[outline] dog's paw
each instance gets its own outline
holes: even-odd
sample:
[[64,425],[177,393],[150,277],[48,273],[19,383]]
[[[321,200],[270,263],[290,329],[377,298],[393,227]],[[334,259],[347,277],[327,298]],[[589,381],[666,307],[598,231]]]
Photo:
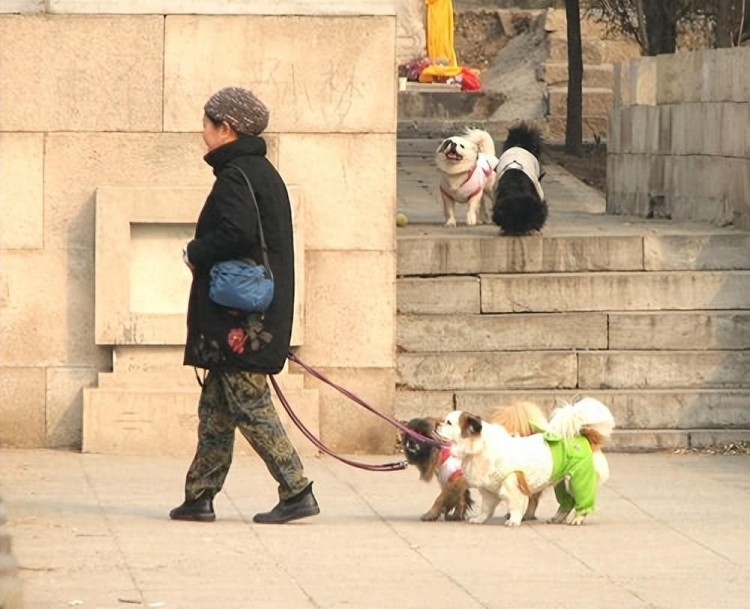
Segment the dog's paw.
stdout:
[[468,213],[467,211],[466,222],[467,226],[473,226],[477,224],[477,217],[475,212],[471,211],[469,211]]
[[522,519],[522,515],[519,513],[509,513],[504,523],[505,526],[510,527],[516,527],[520,526]]
[[447,220],[444,225],[446,227],[455,227],[456,225],[456,220],[455,218],[451,218]]
[[554,516],[553,516],[546,522],[552,524],[564,524],[570,512],[570,511],[566,510],[562,510],[558,509]]
[[581,514],[583,515],[576,514],[576,515],[569,523],[569,525],[574,526],[579,526],[583,524],[586,518],[586,514]]
[[439,512],[429,511],[428,511],[420,517],[421,522],[422,521],[435,521],[437,520],[439,516]]
[[475,516],[468,518],[467,522],[471,524],[482,524],[486,521],[486,517],[479,515],[481,516]]

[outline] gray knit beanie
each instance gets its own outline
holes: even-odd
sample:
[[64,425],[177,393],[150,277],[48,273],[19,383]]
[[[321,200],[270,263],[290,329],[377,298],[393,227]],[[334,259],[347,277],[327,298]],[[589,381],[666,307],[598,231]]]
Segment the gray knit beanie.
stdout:
[[258,135],[264,131],[268,124],[269,118],[269,110],[263,103],[248,90],[240,87],[226,87],[217,92],[209,98],[204,107],[204,111],[208,117],[216,121],[224,121],[240,134]]

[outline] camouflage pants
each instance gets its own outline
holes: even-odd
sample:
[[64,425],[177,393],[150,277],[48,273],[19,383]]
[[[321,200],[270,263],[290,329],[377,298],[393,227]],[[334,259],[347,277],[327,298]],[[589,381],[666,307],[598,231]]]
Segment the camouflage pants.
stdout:
[[186,476],[185,493],[186,500],[194,500],[206,490],[213,496],[221,490],[232,462],[235,428],[239,430],[262,459],[278,486],[279,500],[284,500],[302,491],[309,483],[304,474],[302,464],[280,421],[273,403],[265,375],[245,372],[229,372],[209,371],[204,382],[199,404],[198,444],[194,458]]

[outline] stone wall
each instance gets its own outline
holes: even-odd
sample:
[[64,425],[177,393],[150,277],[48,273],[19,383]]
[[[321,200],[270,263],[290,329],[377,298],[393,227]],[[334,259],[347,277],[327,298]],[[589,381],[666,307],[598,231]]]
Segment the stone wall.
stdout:
[[[180,367],[189,276],[180,261],[181,249],[212,180],[200,134],[203,102],[214,90],[233,83],[253,89],[272,109],[268,132],[269,156],[290,186],[294,206],[299,278],[294,337],[301,358],[386,411],[393,408],[394,374],[396,150],[396,3],[204,0],[188,3],[176,0],[18,0],[0,3],[0,386],[0,446],[61,447],[139,452],[138,441],[157,452],[162,444],[193,450],[195,413],[197,386],[191,370]],[[355,405],[292,369],[284,385],[299,396],[324,441],[341,450],[390,450],[393,431],[375,419],[358,417]]]
[[399,65],[410,61],[426,54],[425,11],[425,0],[398,0],[397,16],[398,28],[396,58]]
[[615,90],[608,145],[607,213],[695,220],[750,229],[750,70],[750,46],[731,49],[703,50],[630,60],[617,65],[615,73]]

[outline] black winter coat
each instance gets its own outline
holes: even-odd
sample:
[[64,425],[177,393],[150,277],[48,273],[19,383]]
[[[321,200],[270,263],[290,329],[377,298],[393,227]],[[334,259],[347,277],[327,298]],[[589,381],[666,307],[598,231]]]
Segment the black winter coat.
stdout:
[[[236,370],[273,374],[282,370],[289,350],[293,315],[294,289],[294,255],[291,210],[287,189],[280,175],[266,158],[266,143],[261,137],[241,136],[238,140],[210,151],[203,159],[213,167],[216,180],[198,218],[194,239],[187,245],[187,256],[194,269],[187,316],[187,338],[183,364],[203,368],[230,371]],[[258,262],[262,261],[256,213],[246,184],[240,172],[227,165],[231,164],[241,167],[252,184],[258,205],[275,285],[273,302],[264,314],[246,314],[217,305],[209,299],[209,272],[214,263],[224,260],[249,257]]]

